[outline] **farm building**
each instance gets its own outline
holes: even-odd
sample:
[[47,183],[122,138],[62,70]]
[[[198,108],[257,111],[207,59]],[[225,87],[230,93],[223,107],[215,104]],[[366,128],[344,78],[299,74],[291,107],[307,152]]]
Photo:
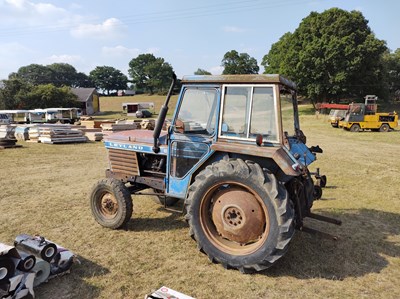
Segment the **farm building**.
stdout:
[[91,115],[99,111],[99,96],[95,88],[72,88],[71,91],[78,97],[78,101],[82,103],[81,110],[82,108],[82,113],[87,115]]

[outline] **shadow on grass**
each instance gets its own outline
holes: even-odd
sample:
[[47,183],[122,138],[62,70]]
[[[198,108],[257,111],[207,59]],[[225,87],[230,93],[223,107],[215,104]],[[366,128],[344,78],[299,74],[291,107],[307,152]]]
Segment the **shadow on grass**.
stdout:
[[90,278],[105,275],[109,273],[109,270],[91,261],[79,256],[78,258],[81,264],[75,263],[71,268],[70,273],[50,279],[47,283],[43,283],[34,289],[37,298],[51,299],[54,298],[95,298],[99,296],[102,289],[84,280],[84,278]]
[[127,224],[123,229],[130,231],[163,231],[180,229],[188,227],[184,219],[182,212],[182,208],[179,204],[171,208],[165,209],[163,207],[159,207],[157,210],[162,212],[167,216],[162,218],[137,218],[133,217]]
[[400,247],[389,238],[400,235],[400,215],[392,213],[373,210],[361,209],[363,210],[346,210],[341,213],[322,213],[325,215],[343,220],[342,226],[331,225],[314,221],[305,221],[306,226],[312,227],[339,236],[339,240],[335,241],[326,239],[298,231],[293,239],[286,255],[271,268],[260,273],[269,276],[293,276],[300,279],[315,278],[323,278],[332,280],[340,280],[350,277],[358,277],[374,273],[378,273],[388,265],[388,261],[384,256],[395,257],[400,257]]

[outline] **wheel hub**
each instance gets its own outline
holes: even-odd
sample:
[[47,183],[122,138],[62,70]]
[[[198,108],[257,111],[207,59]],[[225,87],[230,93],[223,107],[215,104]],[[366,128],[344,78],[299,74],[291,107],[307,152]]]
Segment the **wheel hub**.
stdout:
[[106,217],[111,217],[115,215],[118,209],[118,203],[114,196],[110,193],[107,193],[102,197],[101,202],[101,208],[102,214]]
[[231,187],[216,193],[214,197],[214,203],[211,209],[212,219],[218,234],[222,237],[231,241],[235,241],[243,245],[259,240],[262,236],[265,229],[266,223],[265,217],[262,208],[255,196],[251,193],[239,187]]

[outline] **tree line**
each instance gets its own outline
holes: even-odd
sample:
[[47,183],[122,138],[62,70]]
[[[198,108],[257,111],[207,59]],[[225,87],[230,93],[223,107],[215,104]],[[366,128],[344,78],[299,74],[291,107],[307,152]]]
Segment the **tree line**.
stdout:
[[[313,12],[301,21],[297,29],[286,33],[275,43],[261,61],[265,73],[279,73],[296,82],[300,95],[310,99],[314,102],[323,101],[338,101],[343,98],[361,98],[367,94],[375,94],[384,99],[400,99],[400,48],[391,53],[385,42],[376,37],[360,11],[347,11],[337,8],[332,8],[321,13]],[[70,91],[69,87],[93,87],[107,95],[118,90],[126,90],[130,82],[133,89],[139,93],[165,93],[168,89],[173,71],[173,67],[161,57],[156,57],[152,54],[141,54],[129,62],[128,74],[130,79],[120,71],[111,66],[98,66],[87,75],[77,71],[73,66],[65,63],[56,63],[46,66],[35,64],[21,67],[17,72],[10,74],[8,80],[3,80],[0,90],[0,109],[25,109],[54,106],[73,106],[75,97]],[[260,70],[257,60],[246,53],[238,53],[235,49],[225,53],[221,62],[223,69],[222,74],[258,74]],[[199,75],[211,75],[209,71],[199,68],[193,73]]]

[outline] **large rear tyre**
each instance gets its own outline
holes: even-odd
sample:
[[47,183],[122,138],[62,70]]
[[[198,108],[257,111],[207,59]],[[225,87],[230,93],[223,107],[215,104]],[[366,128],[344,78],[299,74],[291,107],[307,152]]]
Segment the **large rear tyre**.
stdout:
[[108,228],[115,229],[120,228],[128,222],[132,215],[133,207],[131,195],[125,185],[120,180],[112,179],[101,179],[93,188],[90,197],[91,211],[96,221],[101,225]]
[[285,187],[272,174],[263,171],[259,165],[251,162],[238,159],[216,161],[197,175],[194,183],[190,186],[188,197],[185,202],[187,212],[186,217],[190,227],[190,234],[197,242],[199,250],[207,254],[211,261],[220,263],[226,268],[238,269],[244,273],[263,270],[269,267],[286,253],[290,241],[294,233],[294,211]]

